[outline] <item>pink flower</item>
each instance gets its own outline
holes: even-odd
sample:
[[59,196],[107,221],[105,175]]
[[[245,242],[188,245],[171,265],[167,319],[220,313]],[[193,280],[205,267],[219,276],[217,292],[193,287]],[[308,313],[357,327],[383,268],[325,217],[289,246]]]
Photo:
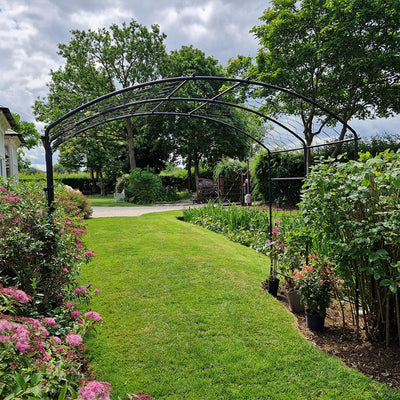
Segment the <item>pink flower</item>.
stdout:
[[65,268],[62,270],[66,273],[69,273],[69,270],[66,268]]
[[16,341],[16,349],[23,353],[30,348],[29,341],[29,332],[24,326],[17,324],[13,326],[13,327],[16,332],[12,337],[12,340]]
[[58,325],[56,321],[55,322],[54,318],[48,317],[44,317],[43,319],[44,323],[46,323],[48,325]]
[[80,288],[76,288],[75,290],[75,294],[80,295],[82,293]]
[[70,309],[72,308],[72,302],[69,302],[65,304],[65,308]]
[[76,248],[81,249],[83,248],[83,245],[79,243],[76,245]]
[[100,291],[96,288],[94,291],[94,294],[98,294],[99,292]]
[[43,357],[46,362],[49,362],[50,360],[50,354],[48,352],[44,351],[43,353]]
[[16,289],[15,287],[11,287],[7,288],[3,288],[2,291],[2,292],[13,297],[13,299],[19,302],[24,303],[29,302],[30,298],[29,297],[24,291]]
[[275,225],[272,231],[272,235],[275,236],[279,236],[280,234],[278,230],[278,226],[276,225]]
[[23,353],[27,350],[29,350],[30,346],[27,342],[22,341],[18,341],[15,347],[16,347],[16,349],[22,353]]
[[55,336],[51,336],[51,339],[53,339],[55,343],[60,344],[62,343],[61,339],[59,337]]
[[0,319],[0,332],[7,331],[12,331],[10,330],[14,329],[14,326],[16,326],[12,324],[6,320],[2,319],[1,321]]
[[57,300],[61,300],[63,297],[63,295],[62,294],[58,294],[56,298]]
[[0,191],[5,192],[7,191],[7,189],[3,187],[0,187]]
[[71,312],[71,318],[73,319],[77,319],[81,314],[82,313],[78,311],[75,311]]
[[0,335],[0,343],[3,342],[9,342],[10,338],[6,335]]
[[91,251],[86,251],[84,255],[87,257],[93,257],[94,255],[95,254]]
[[77,400],[111,400],[109,395],[112,390],[111,385],[107,382],[89,381],[87,385],[79,390],[79,394],[82,396]]
[[91,311],[84,314],[86,318],[90,319],[96,322],[103,322],[103,321],[100,314],[96,312]]
[[76,346],[82,343],[82,337],[75,333],[71,332],[67,335],[66,340],[67,344],[68,344],[71,346]]

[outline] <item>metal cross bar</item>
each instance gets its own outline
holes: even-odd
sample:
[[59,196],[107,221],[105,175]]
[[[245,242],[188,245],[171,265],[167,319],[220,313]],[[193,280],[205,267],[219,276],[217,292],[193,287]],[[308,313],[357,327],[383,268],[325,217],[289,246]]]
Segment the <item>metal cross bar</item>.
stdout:
[[229,88],[228,88],[222,92],[214,96],[213,98],[209,99],[207,103],[206,102],[202,104],[193,110],[188,113],[191,114],[195,112],[209,103],[208,102],[211,102],[215,100],[219,97],[241,85],[241,82],[239,82],[237,83]]
[[189,81],[187,80],[186,80],[182,82],[165,97],[167,98],[164,99],[157,105],[153,108],[152,112],[156,111],[165,101],[166,99],[170,99],[173,94],[174,94],[183,86]]

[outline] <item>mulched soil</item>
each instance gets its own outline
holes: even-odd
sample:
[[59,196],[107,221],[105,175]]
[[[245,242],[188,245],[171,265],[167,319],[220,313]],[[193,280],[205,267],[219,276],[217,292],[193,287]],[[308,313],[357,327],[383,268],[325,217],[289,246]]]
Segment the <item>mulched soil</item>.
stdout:
[[[346,321],[351,321],[342,328],[342,317],[339,305],[333,303],[328,310],[323,331],[319,332],[310,331],[307,327],[304,313],[294,314],[297,320],[297,327],[299,331],[308,341],[312,343],[321,350],[340,359],[345,364],[360,371],[370,378],[385,384],[395,389],[400,390],[400,346],[394,346],[387,347],[384,343],[372,342],[367,339],[363,329],[358,337],[352,324],[350,307],[346,307]],[[281,289],[276,298],[286,307],[290,310],[286,295],[286,289]]]

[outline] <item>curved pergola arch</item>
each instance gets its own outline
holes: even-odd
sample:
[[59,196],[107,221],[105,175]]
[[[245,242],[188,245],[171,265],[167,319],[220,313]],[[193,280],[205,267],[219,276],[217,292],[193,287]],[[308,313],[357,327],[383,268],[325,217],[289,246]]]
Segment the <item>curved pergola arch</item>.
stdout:
[[[328,144],[333,144],[354,141],[357,147],[358,135],[347,123],[330,110],[310,99],[289,89],[265,83],[254,81],[249,78],[245,79],[211,76],[192,76],[168,78],[142,83],[112,92],[91,101],[71,111],[49,125],[42,138],[46,155],[47,196],[50,210],[54,201],[53,162],[53,154],[61,144],[91,129],[113,121],[129,118],[175,116],[200,119],[220,124],[246,136],[263,147],[270,155],[277,152],[299,150],[304,151],[305,161],[305,175],[307,170],[306,153],[309,148],[320,146],[325,144],[308,145],[301,129],[295,129],[296,125],[301,126],[298,116],[293,116],[292,122],[282,121],[263,112],[263,105],[258,108],[252,97],[247,96],[247,104],[234,98],[239,90],[254,92],[261,90],[272,95],[279,94],[287,95],[294,101],[299,101],[317,110],[321,116],[325,116],[331,123],[321,122],[318,135]],[[257,116],[265,123],[271,124],[272,128],[268,140],[260,141],[244,130],[232,120],[231,111],[234,109]],[[344,138],[338,138],[332,127],[338,124],[349,134]],[[196,87],[197,83],[208,84],[206,97]],[[193,104],[190,110],[182,110],[183,103],[187,106]],[[197,96],[187,94],[196,92]]]

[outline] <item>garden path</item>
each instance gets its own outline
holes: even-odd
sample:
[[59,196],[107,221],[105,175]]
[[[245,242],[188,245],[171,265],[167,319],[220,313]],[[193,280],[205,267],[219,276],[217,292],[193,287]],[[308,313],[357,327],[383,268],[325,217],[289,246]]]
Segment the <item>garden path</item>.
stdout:
[[149,213],[158,212],[177,210],[188,208],[193,205],[187,202],[181,202],[183,203],[178,203],[158,204],[150,206],[134,206],[130,207],[124,206],[102,207],[92,207],[93,211],[92,218],[107,217],[127,217],[138,216]]

